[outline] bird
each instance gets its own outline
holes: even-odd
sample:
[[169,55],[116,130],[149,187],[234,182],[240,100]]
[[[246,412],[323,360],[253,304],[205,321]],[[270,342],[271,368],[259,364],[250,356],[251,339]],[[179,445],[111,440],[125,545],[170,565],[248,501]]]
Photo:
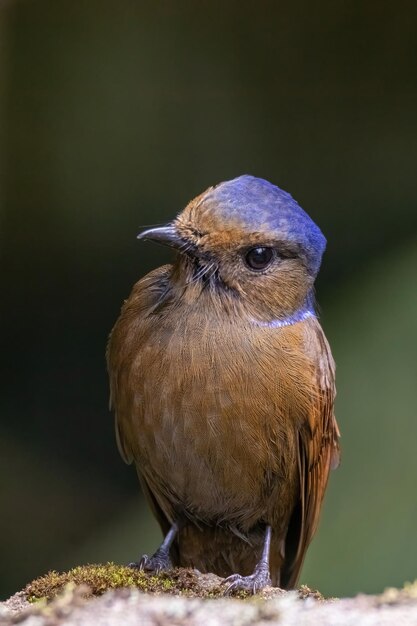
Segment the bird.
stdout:
[[247,174],[210,187],[191,201],[169,224],[145,229],[137,238],[166,245],[176,251],[173,262],[151,271],[135,284],[110,334],[106,352],[110,386],[110,406],[114,409],[118,449],[126,462],[135,464],[141,487],[165,537],[153,556],[144,555],[131,565],[154,573],[177,566],[214,573],[226,579],[228,595],[242,590],[254,594],[271,584],[289,590],[296,586],[307,549],[316,530],[330,471],[339,464],[339,429],[334,415],[335,365],[328,342],[318,320],[313,287],[327,242],[320,229],[290,194],[266,180]]

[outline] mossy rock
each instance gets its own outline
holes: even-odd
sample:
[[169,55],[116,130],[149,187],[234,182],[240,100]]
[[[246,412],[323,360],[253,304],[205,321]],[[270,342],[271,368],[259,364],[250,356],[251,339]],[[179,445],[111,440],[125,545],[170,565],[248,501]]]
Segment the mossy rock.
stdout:
[[[34,602],[44,599],[48,601],[59,595],[68,584],[85,587],[85,596],[99,596],[111,589],[134,587],[144,592],[151,593],[164,593],[194,597],[223,597],[226,588],[221,584],[223,579],[213,575],[202,575],[193,570],[180,568],[155,574],[149,574],[143,571],[109,562],[105,564],[91,564],[76,567],[64,573],[52,571],[30,582],[23,591],[30,602]],[[240,594],[242,598],[247,594]]]

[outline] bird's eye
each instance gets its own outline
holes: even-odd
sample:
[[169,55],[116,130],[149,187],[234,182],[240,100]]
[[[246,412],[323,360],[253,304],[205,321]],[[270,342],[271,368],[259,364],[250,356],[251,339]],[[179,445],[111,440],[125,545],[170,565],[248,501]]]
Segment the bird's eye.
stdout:
[[245,260],[247,264],[251,269],[258,270],[262,270],[266,268],[272,261],[274,256],[274,252],[272,248],[268,247],[256,247],[251,249],[247,252],[245,256]]

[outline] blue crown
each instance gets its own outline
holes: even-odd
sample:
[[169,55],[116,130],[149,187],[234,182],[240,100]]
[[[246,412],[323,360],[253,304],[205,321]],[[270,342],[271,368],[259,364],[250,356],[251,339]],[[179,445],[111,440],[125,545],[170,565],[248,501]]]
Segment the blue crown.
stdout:
[[289,194],[266,180],[248,175],[244,175],[229,181],[222,182],[207,193],[203,201],[203,205],[209,203],[211,212],[218,214],[220,219],[227,221],[233,220],[246,230],[261,232],[265,232],[279,240],[291,242],[298,246],[304,255],[309,271],[315,276],[319,269],[322,256],[326,246],[326,240],[320,229],[308,215]]

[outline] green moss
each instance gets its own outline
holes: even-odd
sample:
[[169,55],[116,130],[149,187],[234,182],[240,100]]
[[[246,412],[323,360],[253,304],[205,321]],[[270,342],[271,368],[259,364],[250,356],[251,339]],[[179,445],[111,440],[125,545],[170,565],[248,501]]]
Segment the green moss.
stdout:
[[325,599],[323,595],[318,591],[317,590],[313,590],[306,585],[301,585],[301,586],[298,590],[298,594],[301,600],[302,599],[313,598],[318,601],[324,601]]
[[197,574],[191,570],[181,569],[175,569],[169,572],[162,572],[158,574],[148,574],[142,571],[108,562],[107,564],[92,564],[76,567],[64,573],[52,571],[28,584],[24,590],[27,598],[33,603],[45,598],[49,601],[58,595],[70,583],[79,586],[85,586],[85,596],[96,596],[101,595],[108,590],[126,587],[134,587],[144,592],[153,593],[165,593],[203,597],[221,597],[224,593],[224,588],[220,586],[208,589],[202,589],[199,583]]
[[43,596],[41,597],[39,597],[31,595],[26,598],[29,603],[39,605],[44,604],[47,602],[47,598]]
[[[163,593],[167,594],[212,599],[224,597],[226,588],[221,579],[215,576],[202,576],[190,569],[178,568],[156,574],[150,574],[140,570],[110,563],[104,564],[92,564],[76,567],[66,572],[61,573],[52,571],[28,584],[23,590],[29,602],[39,604],[48,602],[66,590],[77,588],[78,595],[83,597],[98,596],[109,590],[121,588],[136,588],[143,592],[150,593]],[[317,600],[323,600],[323,596],[318,592],[310,589],[306,586],[302,586],[299,590],[299,597],[303,599],[311,597]],[[236,591],[232,597],[244,600],[252,597],[249,593],[242,591]],[[283,592],[276,590],[268,590],[265,597],[271,597]],[[262,593],[257,597],[264,597]]]

